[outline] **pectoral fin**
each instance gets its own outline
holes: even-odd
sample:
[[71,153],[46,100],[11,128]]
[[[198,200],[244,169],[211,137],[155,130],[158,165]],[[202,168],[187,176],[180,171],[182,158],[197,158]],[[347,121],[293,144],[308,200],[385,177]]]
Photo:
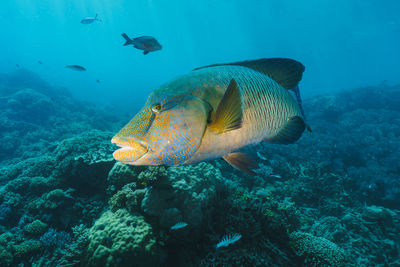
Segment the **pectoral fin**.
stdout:
[[235,152],[224,156],[223,159],[227,162],[232,166],[237,169],[252,175],[258,175],[252,169],[258,168],[258,164],[251,158],[246,154],[241,152]]
[[209,126],[208,126],[211,130],[220,134],[233,130],[240,128],[242,124],[243,110],[243,106],[240,88],[239,87],[234,79],[232,79],[224,95],[221,100],[213,117]]
[[304,121],[301,117],[297,116],[296,116],[289,118],[285,125],[272,137],[265,140],[265,141],[273,143],[288,144],[292,143],[298,140],[301,136],[306,127],[306,125]]

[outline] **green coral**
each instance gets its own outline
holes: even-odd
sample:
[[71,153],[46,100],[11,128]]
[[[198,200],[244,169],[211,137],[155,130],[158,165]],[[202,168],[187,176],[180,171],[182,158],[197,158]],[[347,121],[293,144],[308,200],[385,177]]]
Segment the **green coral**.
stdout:
[[42,197],[37,199],[29,204],[30,209],[55,209],[62,206],[66,203],[66,201],[70,200],[73,198],[69,195],[69,191],[65,191],[61,189],[56,189],[42,195]]
[[84,226],[86,225],[80,224],[72,227],[73,237],[70,243],[68,243],[63,251],[63,254],[59,262],[55,265],[60,266],[81,266],[80,264],[86,251],[89,241],[89,229]]
[[39,220],[36,220],[25,226],[24,231],[28,234],[34,236],[39,236],[46,232],[48,227],[47,224]]
[[136,167],[121,163],[122,162],[116,162],[110,171],[107,178],[107,183],[108,181],[109,187],[106,189],[111,193],[121,189],[124,185],[137,181],[137,174],[135,171]]
[[137,183],[131,183],[123,187],[123,189],[114,194],[109,201],[109,204],[112,210],[112,211],[116,211],[117,209],[126,208],[130,211],[133,212],[138,210],[140,206],[140,204],[145,194],[145,190],[143,189],[139,189],[135,190],[136,184]]
[[25,241],[20,244],[14,246],[14,256],[18,258],[22,258],[27,257],[33,254],[43,248],[43,246],[41,242],[37,240],[27,240],[29,241]]
[[160,260],[160,255],[153,232],[151,225],[146,222],[143,216],[130,214],[126,209],[120,209],[115,212],[107,211],[98,219],[89,231],[89,244],[87,252],[86,266],[123,266],[132,265],[133,262],[140,263],[140,266],[156,266]]
[[146,170],[141,172],[138,176],[137,178],[138,180],[138,184],[145,186],[151,185],[152,184],[156,181],[162,179],[162,178],[167,176],[167,171],[165,167],[153,166],[149,166],[151,167],[146,168]]
[[0,245],[0,266],[10,266],[12,264],[14,259],[13,254],[6,250],[6,248]]
[[343,249],[338,246],[334,243],[326,239],[321,237],[317,237],[305,232],[298,231],[290,234],[289,236],[290,240],[289,243],[296,255],[304,257],[304,264],[307,266],[345,266],[349,263],[348,261],[348,257]]

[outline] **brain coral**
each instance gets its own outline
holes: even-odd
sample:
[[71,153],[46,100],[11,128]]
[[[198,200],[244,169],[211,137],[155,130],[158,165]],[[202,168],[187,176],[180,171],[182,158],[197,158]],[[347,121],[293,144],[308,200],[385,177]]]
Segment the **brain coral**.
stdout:
[[174,222],[166,218],[171,209],[179,210],[182,215],[182,219],[192,227],[199,227],[203,222],[203,212],[209,205],[211,200],[215,198],[217,188],[223,184],[224,179],[219,169],[208,163],[199,163],[201,164],[168,168],[167,174],[158,185],[151,190],[147,190],[141,205],[142,210],[149,215],[161,217],[161,223],[166,221],[165,227],[169,227],[180,220],[179,215]]
[[349,265],[347,256],[343,249],[342,249],[334,243],[326,239],[321,237],[317,237],[305,232],[298,231],[290,234],[290,243],[292,248],[297,255],[304,257],[304,264],[307,266],[347,266]]
[[143,216],[130,214],[126,209],[120,209],[115,212],[109,211],[105,212],[95,223],[89,231],[89,244],[87,254],[87,266],[157,266],[160,259],[159,252],[151,225],[146,222]]

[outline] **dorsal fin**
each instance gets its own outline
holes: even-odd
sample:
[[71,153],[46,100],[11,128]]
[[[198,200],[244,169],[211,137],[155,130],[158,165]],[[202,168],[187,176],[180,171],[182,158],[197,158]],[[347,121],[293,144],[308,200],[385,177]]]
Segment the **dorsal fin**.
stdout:
[[215,64],[197,68],[193,69],[196,70],[211,67],[227,65],[234,65],[247,67],[270,76],[274,80],[283,87],[287,89],[291,89],[295,88],[302,78],[302,74],[305,69],[304,65],[299,62],[298,61],[286,58],[263,58],[263,59],[243,61],[239,62],[219,64]]
[[283,127],[273,136],[265,140],[263,140],[271,143],[288,144],[293,143],[299,139],[304,131],[306,127],[306,125],[304,121],[301,117],[297,116],[293,116],[295,117],[290,117]]
[[242,123],[243,111],[243,106],[240,88],[239,87],[233,77],[221,100],[213,117],[209,126],[210,130],[220,134],[233,130],[240,128]]

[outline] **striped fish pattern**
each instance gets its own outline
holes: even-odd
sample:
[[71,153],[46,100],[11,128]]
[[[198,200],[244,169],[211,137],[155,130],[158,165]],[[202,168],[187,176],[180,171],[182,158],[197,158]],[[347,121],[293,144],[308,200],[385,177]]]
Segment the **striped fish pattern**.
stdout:
[[[264,141],[286,144],[295,142],[300,137],[307,126],[303,114],[297,85],[301,78],[305,66],[294,60],[276,58],[225,64],[217,64],[197,69],[162,86],[151,94],[144,108],[113,138],[112,142],[122,147],[114,153],[114,158],[126,164],[139,165],[177,165],[190,164],[222,157],[233,166],[251,174],[256,174],[251,170],[257,166],[250,158],[237,151],[246,146]],[[289,90],[294,90],[295,98]]]

